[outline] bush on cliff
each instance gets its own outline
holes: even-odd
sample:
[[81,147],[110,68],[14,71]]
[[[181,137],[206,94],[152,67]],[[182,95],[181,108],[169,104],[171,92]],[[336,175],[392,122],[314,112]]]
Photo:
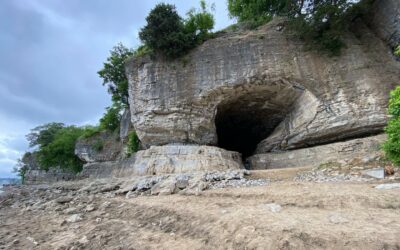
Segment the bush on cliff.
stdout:
[[395,55],[400,57],[400,45],[398,45],[394,52]]
[[128,135],[128,141],[127,145],[128,151],[128,156],[129,156],[134,153],[138,151],[139,149],[139,139],[135,131],[130,131]]
[[121,117],[121,109],[122,109],[119,105],[115,105],[115,104],[111,106],[106,108],[106,111],[103,116],[100,120],[100,124],[99,126],[100,130],[105,130],[114,131],[118,128],[119,128]]
[[387,126],[386,125],[385,131],[388,137],[386,142],[383,145],[383,149],[385,153],[385,156],[395,164],[400,166],[400,86],[393,90],[390,94],[389,107],[388,111],[390,116],[391,116]]
[[155,6],[146,18],[147,23],[145,27],[143,27],[139,33],[140,39],[149,50],[159,53],[168,58],[176,58],[186,53],[200,43],[207,39],[210,31],[214,26],[214,17],[207,9],[205,1],[201,0],[201,10],[191,9],[187,14],[187,19],[185,20],[178,14],[174,5],[162,3]]
[[338,55],[341,49],[344,45],[342,38],[344,32],[352,21],[358,17],[362,16],[370,7],[371,0],[358,1],[346,0],[339,0],[335,1],[327,0],[310,0],[298,1],[276,0],[228,0],[228,9],[231,16],[237,18],[239,22],[250,22],[258,24],[262,24],[278,15],[289,17],[289,26],[300,35],[300,37],[308,43],[311,48],[327,52],[331,55]]

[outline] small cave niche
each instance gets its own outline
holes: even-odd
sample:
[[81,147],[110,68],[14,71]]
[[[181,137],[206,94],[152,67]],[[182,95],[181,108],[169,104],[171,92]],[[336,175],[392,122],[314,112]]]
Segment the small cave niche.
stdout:
[[253,154],[259,143],[270,135],[279,124],[284,120],[286,116],[291,110],[292,105],[297,98],[301,95],[302,91],[292,88],[286,88],[280,91],[272,90],[267,87],[261,87],[253,89],[242,94],[229,96],[218,105],[215,119],[215,123],[218,140],[218,146],[225,149],[242,153],[243,160]]

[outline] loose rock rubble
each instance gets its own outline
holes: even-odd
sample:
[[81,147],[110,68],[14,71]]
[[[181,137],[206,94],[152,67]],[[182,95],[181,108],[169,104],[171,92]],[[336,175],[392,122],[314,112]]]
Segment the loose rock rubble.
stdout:
[[321,182],[366,182],[375,180],[380,179],[392,179],[394,180],[400,177],[399,173],[393,169],[390,176],[385,173],[385,169],[380,167],[376,167],[376,160],[373,164],[368,164],[371,162],[356,162],[359,163],[354,165],[350,164],[343,164],[336,162],[330,162],[321,165],[309,171],[302,172],[298,174],[294,177],[294,181]]

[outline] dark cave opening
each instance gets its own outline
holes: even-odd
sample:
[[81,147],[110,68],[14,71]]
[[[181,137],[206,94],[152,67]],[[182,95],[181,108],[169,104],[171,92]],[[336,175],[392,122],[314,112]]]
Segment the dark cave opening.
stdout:
[[268,102],[268,98],[262,95],[261,96],[247,95],[249,96],[239,98],[222,103],[217,108],[217,113],[215,119],[216,130],[218,138],[218,146],[228,150],[240,152],[243,158],[244,159],[252,155],[259,143],[264,139],[268,137],[285,117],[287,113],[287,107],[278,105]]

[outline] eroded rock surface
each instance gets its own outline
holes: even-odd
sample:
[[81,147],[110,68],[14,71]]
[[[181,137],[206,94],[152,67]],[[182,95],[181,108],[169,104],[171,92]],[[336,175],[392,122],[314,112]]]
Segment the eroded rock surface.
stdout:
[[194,143],[204,145],[218,145],[230,150],[242,152],[245,156],[252,154],[243,149],[256,149],[258,153],[306,147],[369,135],[381,132],[387,121],[386,109],[389,91],[400,82],[400,65],[393,58],[385,44],[368,28],[361,22],[356,25],[354,33],[346,34],[346,46],[341,56],[332,58],[304,49],[302,43],[285,29],[276,29],[285,26],[284,21],[277,19],[253,31],[247,31],[224,33],[193,50],[189,55],[174,61],[153,60],[149,58],[131,59],[126,67],[130,85],[130,98],[132,122],[143,145],[147,148],[153,145],[162,145],[172,143]]
[[153,146],[149,149],[137,152],[133,170],[136,175],[154,175],[178,173],[187,173],[205,171],[214,171],[235,170],[243,168],[241,157],[240,153],[225,150],[220,148],[209,146],[183,145],[166,145],[164,146]]
[[375,160],[382,158],[382,153],[379,148],[386,138],[384,134],[375,136],[334,143],[318,146],[282,152],[274,152],[252,155],[248,160],[251,169],[267,169],[305,166],[312,167],[317,167],[323,164],[334,162],[342,163],[347,165],[352,161],[358,160],[366,164]]
[[114,132],[102,131],[88,138],[80,138],[77,142],[75,148],[75,154],[83,161],[87,163],[99,162],[114,161],[118,159],[121,155],[123,146],[118,134]]
[[378,36],[383,39],[392,47],[398,46],[400,43],[400,1],[396,0],[376,0],[373,5],[371,12],[368,18],[369,23]]

